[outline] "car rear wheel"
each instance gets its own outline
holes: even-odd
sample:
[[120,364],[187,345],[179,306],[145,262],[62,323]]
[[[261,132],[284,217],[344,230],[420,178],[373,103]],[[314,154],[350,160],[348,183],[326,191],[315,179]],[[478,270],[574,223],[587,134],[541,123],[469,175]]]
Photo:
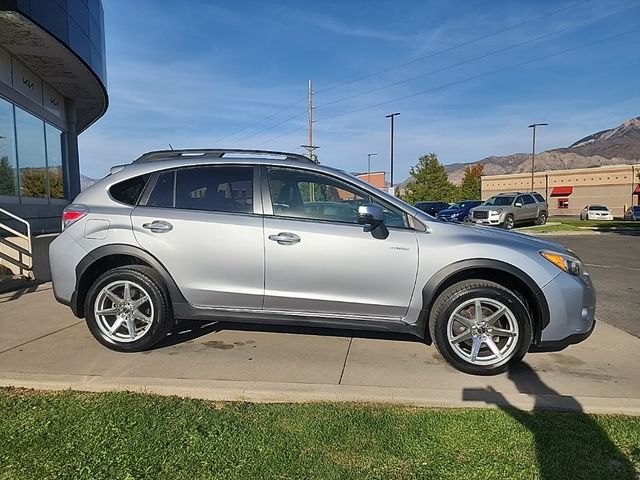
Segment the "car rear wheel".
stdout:
[[509,230],[513,228],[515,223],[513,215],[507,215],[503,223],[503,228]]
[[539,225],[545,225],[547,221],[547,213],[545,212],[540,212],[540,213],[536,220],[536,224]]
[[493,282],[482,280],[467,280],[455,284],[444,291],[437,299],[432,308],[429,324],[431,336],[438,350],[448,363],[462,372],[478,375],[494,375],[506,371],[511,365],[520,361],[528,351],[532,338],[531,318],[527,309],[522,300],[513,292]]
[[105,346],[116,351],[134,352],[148,349],[163,339],[174,325],[168,293],[161,279],[152,268],[141,266],[127,266],[113,269],[100,276],[90,288],[86,298],[85,308],[87,325],[94,337]]

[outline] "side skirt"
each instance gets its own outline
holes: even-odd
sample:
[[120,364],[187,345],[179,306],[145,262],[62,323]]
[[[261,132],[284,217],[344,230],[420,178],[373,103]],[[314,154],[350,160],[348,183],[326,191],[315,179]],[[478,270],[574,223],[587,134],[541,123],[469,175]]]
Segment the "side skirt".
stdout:
[[423,338],[424,329],[416,324],[409,324],[399,319],[384,317],[361,317],[349,315],[337,315],[331,316],[301,312],[252,310],[225,308],[210,308],[196,307],[187,303],[173,303],[174,317],[178,319],[210,321],[230,321],[244,323],[301,326],[372,331],[382,331],[409,334]]

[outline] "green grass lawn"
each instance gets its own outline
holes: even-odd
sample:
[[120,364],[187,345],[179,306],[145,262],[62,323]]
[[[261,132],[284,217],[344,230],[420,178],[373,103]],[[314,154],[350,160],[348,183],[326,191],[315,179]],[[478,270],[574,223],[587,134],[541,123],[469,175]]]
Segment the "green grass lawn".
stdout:
[[583,414],[479,409],[431,409],[376,405],[332,404],[274,404],[220,403],[128,393],[89,394],[72,392],[50,393],[0,388],[0,479],[90,478],[235,479],[398,479],[402,478],[473,479],[633,479],[640,468],[640,418]]

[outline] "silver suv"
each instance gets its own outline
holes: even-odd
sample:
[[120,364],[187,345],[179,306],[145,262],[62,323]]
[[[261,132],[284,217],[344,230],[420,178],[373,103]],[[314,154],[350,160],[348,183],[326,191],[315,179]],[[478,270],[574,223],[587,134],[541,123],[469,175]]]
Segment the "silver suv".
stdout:
[[471,210],[471,219],[474,223],[497,226],[501,226],[506,229],[512,229],[516,224],[523,223],[534,223],[538,225],[544,225],[548,217],[548,206],[546,200],[538,192],[510,192],[496,195],[487,200],[480,206],[476,207]]
[[590,278],[577,256],[563,246],[522,235],[468,225],[444,223],[344,172],[314,163],[302,155],[239,150],[185,150],[147,153],[129,165],[112,168],[111,174],[81,193],[63,213],[64,232],[49,247],[55,297],[86,322],[93,336],[103,345],[118,351],[141,351],[161,341],[179,319],[226,320],[412,333],[435,345],[446,360],[460,370],[474,374],[497,374],[523,358],[529,350],[558,350],[587,338],[594,328],[595,296]]

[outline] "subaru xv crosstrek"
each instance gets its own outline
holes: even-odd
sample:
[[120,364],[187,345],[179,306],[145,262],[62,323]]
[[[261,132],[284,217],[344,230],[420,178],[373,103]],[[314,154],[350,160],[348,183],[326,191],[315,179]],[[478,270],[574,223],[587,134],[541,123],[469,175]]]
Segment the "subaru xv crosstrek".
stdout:
[[147,350],[162,340],[180,319],[188,319],[302,325],[411,333],[434,345],[449,363],[463,372],[488,375],[501,372],[533,350],[559,350],[588,337],[595,326],[595,295],[591,280],[578,257],[561,245],[511,232],[470,225],[442,222],[340,170],[322,166],[299,154],[241,150],[184,150],[147,153],[129,165],[111,168],[112,173],[81,193],[63,212],[64,231],[49,246],[55,297],[85,321],[94,338],[110,349],[127,352]]

